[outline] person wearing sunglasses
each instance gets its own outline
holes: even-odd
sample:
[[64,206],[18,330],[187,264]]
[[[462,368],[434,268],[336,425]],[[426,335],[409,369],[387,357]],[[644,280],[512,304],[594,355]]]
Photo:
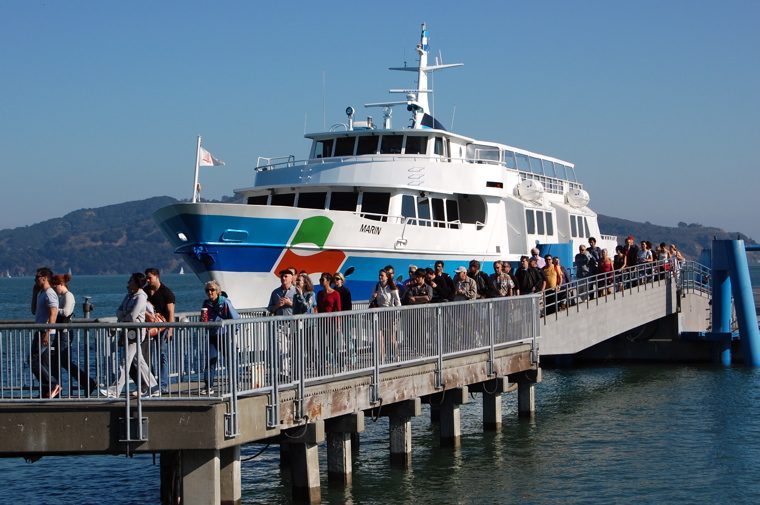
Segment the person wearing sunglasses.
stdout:
[[[208,359],[204,372],[204,379],[207,387],[200,394],[215,395],[215,381],[217,364],[220,355],[227,356],[234,348],[232,340],[232,327],[227,325],[222,327],[214,327],[209,329]],[[239,315],[229,299],[222,294],[221,287],[217,281],[213,280],[205,283],[205,292],[208,298],[203,303],[201,310],[207,310],[209,322],[221,321],[227,319],[239,319]]]

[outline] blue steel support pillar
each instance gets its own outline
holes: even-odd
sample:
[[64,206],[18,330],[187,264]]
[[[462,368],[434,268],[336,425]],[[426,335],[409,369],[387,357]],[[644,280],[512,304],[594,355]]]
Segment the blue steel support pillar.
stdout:
[[[760,366],[760,335],[755,314],[753,297],[745,246],[742,240],[713,240],[713,279],[715,283],[713,289],[713,331],[730,331],[730,297],[726,292],[725,285],[729,286],[734,298],[739,332],[745,366]],[[731,280],[724,280],[719,283],[719,279],[726,279],[727,274]],[[716,321],[720,321],[720,327],[715,326]],[[723,327],[727,318],[729,323]],[[716,316],[716,308],[719,312]]]
[[[727,259],[726,247],[725,240],[717,241],[712,242],[712,332],[727,333],[731,332],[731,282],[729,274],[729,265]],[[731,358],[730,341],[723,340],[713,343],[713,362],[727,365],[731,365]]]

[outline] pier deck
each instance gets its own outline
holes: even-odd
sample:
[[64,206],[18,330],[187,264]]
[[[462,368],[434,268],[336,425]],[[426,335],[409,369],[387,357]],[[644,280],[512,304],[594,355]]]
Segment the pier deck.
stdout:
[[[65,390],[61,399],[45,400],[26,363],[29,342],[43,325],[4,325],[1,330],[3,364],[0,393],[0,457],[88,454],[161,453],[161,464],[184,477],[180,492],[184,503],[239,503],[240,444],[265,441],[288,447],[295,499],[313,502],[319,501],[318,446],[327,440],[329,480],[351,481],[351,439],[363,430],[365,416],[389,416],[390,461],[407,467],[411,462],[411,419],[421,413],[421,403],[430,403],[441,422],[441,445],[459,445],[459,406],[469,401],[469,393],[482,393],[484,430],[501,426],[501,393],[517,389],[519,414],[530,415],[535,411],[535,385],[541,378],[539,356],[561,356],[590,350],[614,336],[656,322],[663,338],[676,342],[680,331],[704,329],[709,317],[709,296],[693,280],[665,275],[590,297],[569,291],[555,311],[543,295],[394,309],[365,309],[334,316],[259,317],[216,323],[173,323],[171,391],[156,398],[88,398],[86,392]],[[118,368],[120,324],[68,324],[78,351],[74,356],[103,386],[111,383]],[[212,396],[203,393],[202,371],[208,359],[208,331],[228,332],[235,342],[221,352],[217,390]]]

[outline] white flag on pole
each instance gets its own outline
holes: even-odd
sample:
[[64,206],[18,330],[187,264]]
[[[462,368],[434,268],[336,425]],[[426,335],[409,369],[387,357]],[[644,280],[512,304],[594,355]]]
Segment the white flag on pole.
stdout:
[[214,166],[225,165],[224,162],[212,156],[208,151],[201,147],[200,148],[200,155],[199,166]]

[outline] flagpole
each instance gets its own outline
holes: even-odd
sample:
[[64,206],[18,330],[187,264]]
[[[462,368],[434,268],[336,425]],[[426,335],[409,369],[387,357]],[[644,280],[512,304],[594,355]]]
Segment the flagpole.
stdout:
[[197,143],[195,163],[194,181],[192,202],[195,203],[199,200],[198,182],[199,176],[199,162],[200,156],[201,136],[197,136]]

